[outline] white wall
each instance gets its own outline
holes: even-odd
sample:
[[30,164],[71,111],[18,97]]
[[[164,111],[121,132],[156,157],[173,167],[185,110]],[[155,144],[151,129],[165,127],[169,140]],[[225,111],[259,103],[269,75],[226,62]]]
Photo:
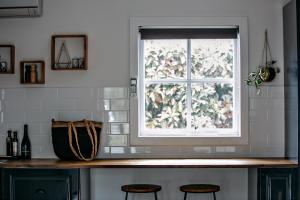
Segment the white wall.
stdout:
[[[54,157],[51,141],[50,130],[50,118],[65,119],[82,118],[82,117],[101,120],[105,121],[107,112],[100,108],[103,104],[103,87],[127,87],[129,80],[129,16],[138,16],[247,16],[249,25],[249,67],[251,71],[260,64],[263,45],[263,38],[264,30],[268,28],[273,56],[278,62],[278,67],[283,68],[282,19],[281,4],[275,0],[142,0],[44,0],[44,14],[42,18],[32,19],[0,19],[0,43],[13,43],[16,47],[16,75],[0,75],[1,104],[0,139],[1,144],[0,153],[4,154],[4,145],[6,130],[12,128],[21,130],[22,124],[30,123],[32,137],[33,153],[34,157]],[[256,96],[254,88],[250,89],[250,104],[249,145],[226,148],[220,147],[209,147],[204,152],[199,147],[174,148],[152,147],[138,148],[142,154],[131,154],[132,149],[128,143],[123,149],[126,154],[113,154],[113,149],[105,148],[108,153],[102,152],[101,157],[160,157],[175,157],[180,156],[187,157],[270,156],[279,157],[284,155],[284,125],[283,76],[281,72],[274,82],[263,88],[261,96]],[[189,169],[183,170],[137,170],[123,170],[118,171],[120,177],[116,177],[116,170],[93,170],[92,174],[94,186],[92,195],[94,199],[106,200],[119,198],[121,193],[113,193],[119,190],[120,184],[135,181],[149,181],[149,174],[153,177],[152,181],[159,181],[167,187],[173,186],[170,193],[163,193],[163,199],[174,199],[174,193],[177,186],[184,183],[200,181],[203,175],[206,181],[223,184],[234,177],[232,184],[227,185],[221,194],[220,199],[244,200],[248,189],[244,182],[247,177],[247,170],[200,170],[198,179],[192,179],[198,171]],[[61,33],[86,33],[89,37],[89,71],[50,71],[50,35]],[[46,59],[46,85],[36,88],[29,88],[19,84],[19,61],[25,59]],[[100,185],[109,188],[113,198],[101,195],[107,191],[100,189]],[[104,146],[108,146],[105,129],[102,138]],[[244,192],[236,193],[236,185]],[[166,181],[158,179],[166,174]],[[137,175],[140,179],[133,179]],[[111,179],[117,182],[107,181]]]
[[[107,200],[111,200],[124,199],[126,194],[120,191],[121,185],[132,183],[143,183],[160,184],[162,187],[162,191],[158,193],[158,200],[183,200],[183,193],[179,191],[180,185],[185,184],[200,183],[219,184],[221,188],[220,192],[216,193],[216,198],[219,200],[247,200],[248,184],[248,176],[247,169],[188,169],[190,170],[182,169],[134,169],[136,170],[128,169],[104,169],[91,172],[94,174],[91,178],[91,187],[92,199]],[[188,194],[188,200],[207,199],[213,199],[212,194]],[[130,200],[136,200],[140,199],[147,200],[154,200],[153,194],[135,195],[130,194],[129,197]],[[102,184],[102,188],[98,186]]]

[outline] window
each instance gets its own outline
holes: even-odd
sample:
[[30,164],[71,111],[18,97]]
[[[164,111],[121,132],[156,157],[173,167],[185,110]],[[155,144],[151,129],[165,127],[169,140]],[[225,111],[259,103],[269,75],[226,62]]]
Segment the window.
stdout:
[[157,145],[162,144],[230,144],[245,143],[246,136],[242,131],[242,120],[241,69],[240,26],[235,24],[227,25],[169,26],[150,26],[148,24],[135,26],[137,43],[137,67],[138,89],[136,97],[131,100],[131,119],[134,119],[132,108],[136,106],[138,121],[131,121],[132,127],[131,131],[135,130],[131,140],[135,144]]

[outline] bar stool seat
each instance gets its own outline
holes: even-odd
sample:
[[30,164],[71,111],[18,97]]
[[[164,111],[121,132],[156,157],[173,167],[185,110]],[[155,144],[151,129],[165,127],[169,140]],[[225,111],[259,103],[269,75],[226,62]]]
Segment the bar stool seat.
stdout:
[[215,192],[221,191],[220,190],[220,186],[216,185],[206,184],[188,184],[190,185],[186,185],[180,186],[180,191],[184,192],[184,200],[186,200],[187,196],[187,193],[213,193],[214,200],[216,200]]
[[155,200],[157,200],[157,191],[158,193],[161,189],[161,186],[157,185],[149,184],[131,184],[127,185],[123,185],[121,188],[122,191],[127,193],[126,194],[125,200],[129,199],[128,198],[128,193],[154,193]]

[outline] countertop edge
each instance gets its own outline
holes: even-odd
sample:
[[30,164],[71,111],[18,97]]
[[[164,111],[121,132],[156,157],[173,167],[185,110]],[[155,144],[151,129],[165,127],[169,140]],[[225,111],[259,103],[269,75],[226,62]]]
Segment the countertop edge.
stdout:
[[21,160],[10,160],[0,164],[0,169],[3,168],[34,169],[69,169],[92,168],[297,168],[298,164],[296,160],[291,160],[283,158],[277,158],[221,158],[223,159],[216,158],[210,159],[99,159],[91,161],[63,161],[56,159],[43,159]]

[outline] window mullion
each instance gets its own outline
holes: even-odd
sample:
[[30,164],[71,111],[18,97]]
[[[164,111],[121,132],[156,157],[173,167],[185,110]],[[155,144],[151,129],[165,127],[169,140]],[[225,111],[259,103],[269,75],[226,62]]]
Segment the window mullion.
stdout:
[[192,119],[191,114],[192,106],[191,108],[192,100],[191,81],[192,77],[191,76],[191,57],[191,41],[189,38],[187,41],[187,129],[191,129],[191,119]]

